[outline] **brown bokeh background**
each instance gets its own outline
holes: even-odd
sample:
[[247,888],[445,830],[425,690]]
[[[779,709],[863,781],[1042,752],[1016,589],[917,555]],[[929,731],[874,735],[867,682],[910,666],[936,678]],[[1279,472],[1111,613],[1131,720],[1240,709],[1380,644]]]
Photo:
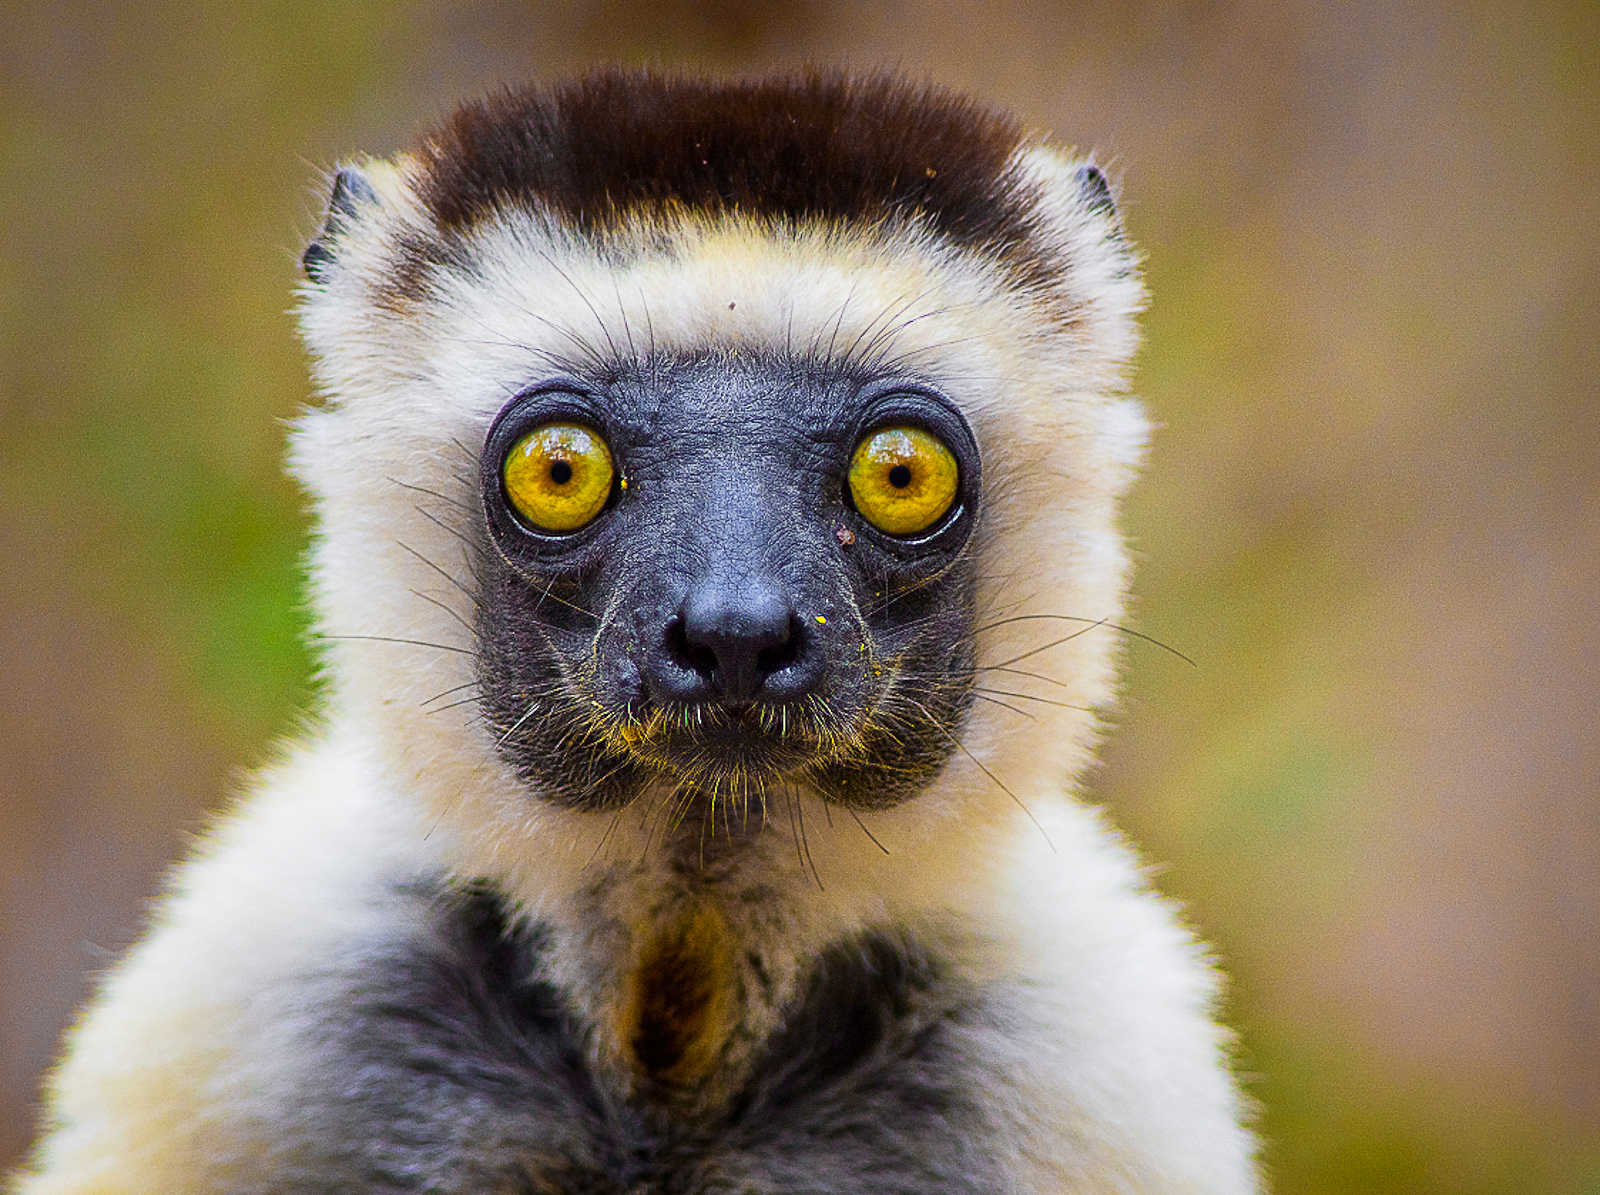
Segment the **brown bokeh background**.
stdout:
[[319,169],[354,151],[391,151],[461,94],[614,58],[737,72],[809,61],[887,64],[983,93],[1116,166],[1154,295],[1138,384],[1163,428],[1128,519],[1140,553],[1138,625],[1197,660],[1194,668],[1135,640],[1129,649],[1128,706],[1092,790],[1143,844],[1236,976],[1229,1003],[1281,1193],[1600,1192],[1600,53],[1600,17],[1593,3],[1314,5],[1277,0],[1115,5],[864,0],[551,0],[547,3],[81,3],[5,0],[0,17],[0,1161],[15,1160],[31,1134],[35,1085],[91,975],[129,942],[162,872],[238,778],[315,697],[296,596],[305,517],[280,468],[283,422],[309,394],[288,308],[298,252],[320,218]]

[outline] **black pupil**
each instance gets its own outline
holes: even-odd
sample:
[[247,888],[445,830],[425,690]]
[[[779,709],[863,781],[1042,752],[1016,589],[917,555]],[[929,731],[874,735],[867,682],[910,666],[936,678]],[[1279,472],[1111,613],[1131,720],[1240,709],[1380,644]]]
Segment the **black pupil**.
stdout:
[[567,460],[556,460],[550,466],[550,478],[556,485],[563,485],[570,481],[573,475],[572,465]]
[[888,472],[889,483],[897,489],[903,489],[910,485],[912,480],[912,472],[906,464],[895,464]]

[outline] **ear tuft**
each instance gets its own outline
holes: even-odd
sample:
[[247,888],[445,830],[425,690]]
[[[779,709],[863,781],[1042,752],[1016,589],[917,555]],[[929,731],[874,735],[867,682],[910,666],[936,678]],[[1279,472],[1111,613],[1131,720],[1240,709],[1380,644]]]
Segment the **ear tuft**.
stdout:
[[314,283],[322,282],[336,259],[335,244],[350,223],[359,219],[361,206],[378,206],[379,199],[371,183],[361,171],[348,167],[338,171],[335,176],[323,227],[318,237],[307,246],[301,260],[306,275]]

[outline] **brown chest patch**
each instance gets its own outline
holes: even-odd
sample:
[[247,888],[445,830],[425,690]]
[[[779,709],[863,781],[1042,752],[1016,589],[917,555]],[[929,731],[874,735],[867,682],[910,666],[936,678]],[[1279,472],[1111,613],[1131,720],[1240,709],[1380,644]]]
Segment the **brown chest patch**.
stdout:
[[636,1067],[650,1080],[678,1083],[701,1076],[715,1063],[725,1038],[734,979],[728,951],[728,932],[719,915],[699,910],[658,932],[641,953],[633,980],[632,997],[626,1007],[623,1040],[628,1041]]

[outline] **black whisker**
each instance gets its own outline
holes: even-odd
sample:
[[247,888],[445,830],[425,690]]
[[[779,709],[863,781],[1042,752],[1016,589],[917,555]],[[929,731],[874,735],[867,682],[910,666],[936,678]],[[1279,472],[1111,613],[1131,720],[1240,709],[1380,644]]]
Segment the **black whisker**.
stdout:
[[981,665],[974,670],[979,673],[991,671],[997,671],[1037,680],[1041,682],[1063,688],[1071,688],[1066,682],[1036,672],[1000,665]]
[[326,641],[359,640],[395,643],[426,647],[466,655],[476,654],[469,649],[408,638],[370,635],[333,635],[318,633],[312,637]]
[[799,829],[800,845],[803,852],[802,867],[808,867],[819,891],[825,891],[825,887],[812,857],[805,828],[803,798],[797,786],[790,785],[791,799],[796,810]]
[[436,491],[401,480],[389,475],[386,480],[395,485],[406,490],[428,496],[465,512],[471,512],[472,508],[469,504],[458,499],[447,496]]
[[1076,639],[1105,624],[1101,623],[1086,627],[1069,635],[1062,637],[1001,662],[997,667],[1006,667]]
[[985,690],[974,688],[972,693],[979,699],[997,705],[1030,720],[1035,720],[1034,715],[1030,714],[992,696]]
[[420,506],[414,508],[420,514],[448,534],[459,541],[475,556],[481,555],[482,546],[476,541],[459,529],[450,525],[442,520],[433,513]]
[[434,605],[448,614],[458,622],[470,634],[476,634],[473,626],[455,610],[439,599],[415,589],[410,589],[408,592],[417,597]]
[[[1103,626],[1151,644],[1175,656],[1192,666],[1198,666],[1195,660],[1168,644],[1145,633],[1111,622],[1107,619],[1092,619],[1088,617],[1038,613],[1012,616],[975,628],[973,633],[979,633],[1017,622],[1036,620],[1060,620],[1091,624],[1084,631]],[[1056,642],[1061,643],[1069,641],[1074,635]]]
[[478,680],[471,680],[451,687],[420,703],[420,707],[425,707],[443,698],[470,688],[474,688],[478,685]]
[[974,687],[974,692],[979,695],[987,695],[991,694],[1028,700],[1067,709],[1090,713],[1094,712],[1092,707],[1073,704],[1025,693],[981,688]]
[[881,852],[887,856],[891,853],[872,833],[855,810],[849,806],[844,806],[860,829]]
[[[448,571],[415,549],[401,541],[396,541],[397,545],[412,555],[425,565],[432,569],[477,605],[477,595]],[[419,509],[419,513],[427,513]]]
[[1003,792],[1013,800],[1040,832],[1054,853],[1054,845],[1047,832],[1025,803],[1006,785],[968,748],[924,707],[913,699],[905,698],[908,702],[922,711],[928,723],[936,728]]
[[426,711],[427,714],[432,715],[477,702],[481,699],[475,694],[469,697],[435,707]]

